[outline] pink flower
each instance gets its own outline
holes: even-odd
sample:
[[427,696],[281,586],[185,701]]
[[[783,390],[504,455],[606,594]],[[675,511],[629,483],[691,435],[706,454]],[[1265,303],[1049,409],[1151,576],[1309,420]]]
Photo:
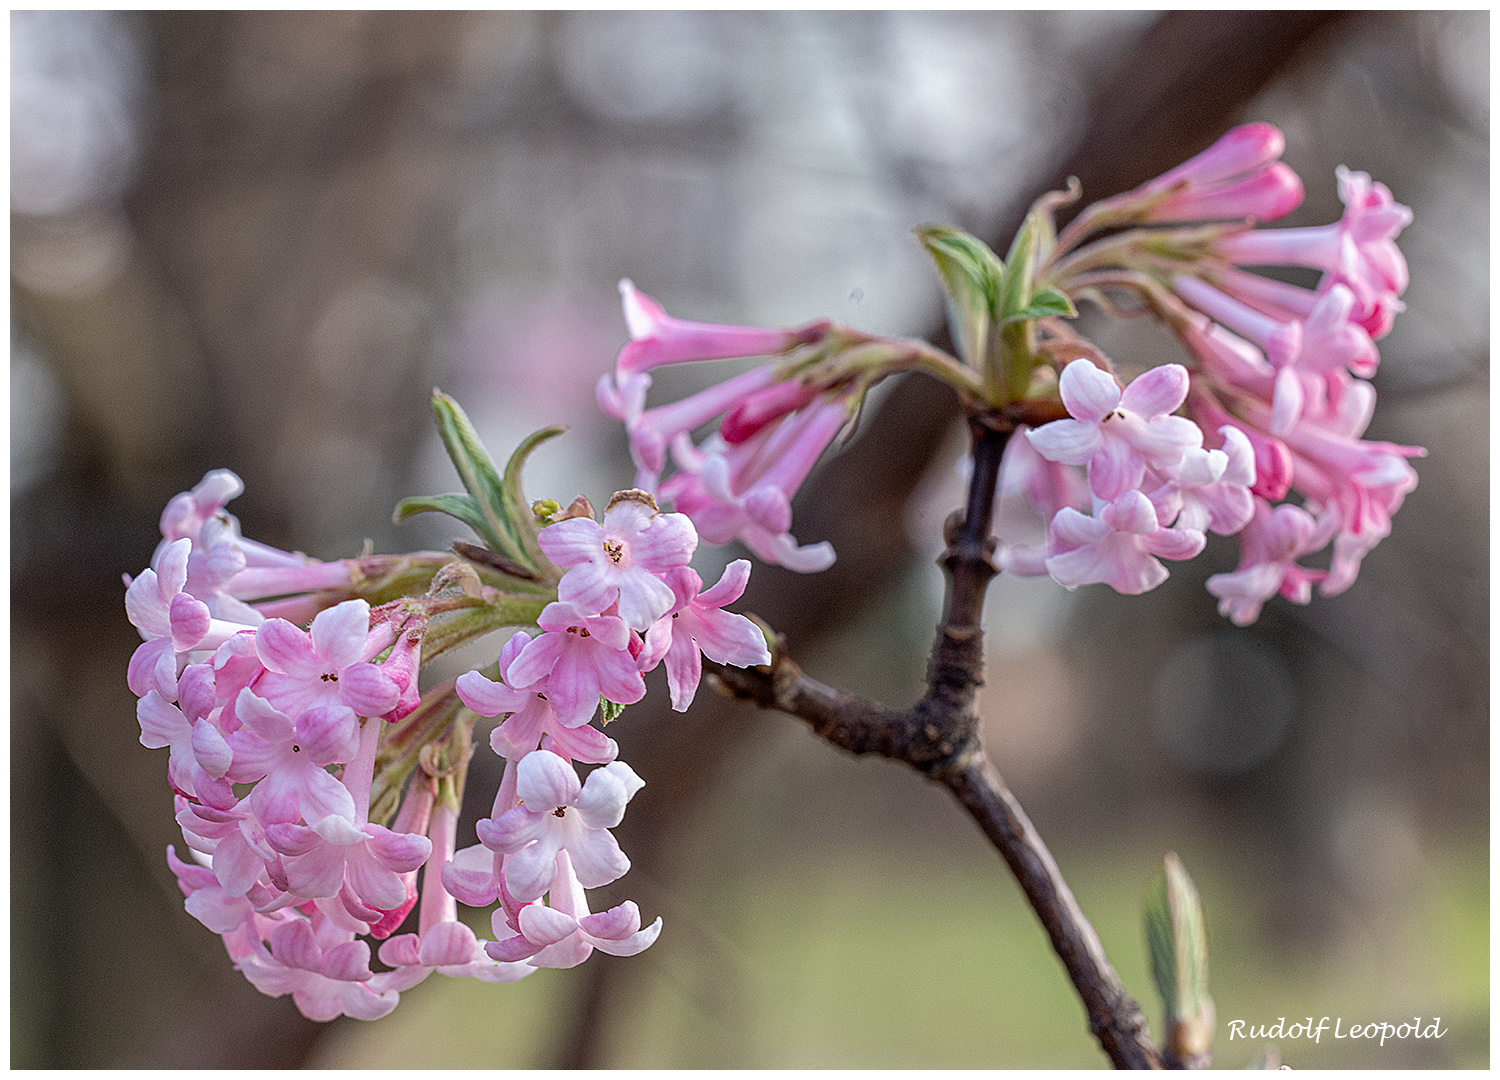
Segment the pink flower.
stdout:
[[1330,531],[1304,510],[1292,504],[1281,504],[1273,509],[1264,499],[1256,499],[1252,521],[1240,534],[1241,554],[1237,571],[1212,575],[1207,582],[1208,591],[1220,598],[1219,612],[1241,626],[1249,625],[1257,619],[1264,602],[1277,593],[1298,604],[1309,603],[1312,584],[1325,578],[1325,571],[1300,567],[1295,559],[1325,546]]
[[281,619],[269,619],[256,630],[256,651],[267,672],[255,685],[256,693],[290,716],[321,706],[345,705],[361,716],[382,716],[399,703],[400,691],[393,679],[377,666],[361,660],[370,631],[369,604],[356,598],[320,612],[312,622],[310,634]]
[[615,366],[621,376],[645,371],[666,364],[709,359],[774,355],[800,343],[815,339],[827,324],[816,323],[801,329],[773,329],[693,322],[669,317],[658,302],[637,290],[631,280],[623,279],[619,285],[627,325],[632,339],[621,351]]
[[[1034,577],[1048,574],[1045,565],[1048,523],[1065,506],[1084,511],[1092,503],[1084,477],[1076,468],[1047,460],[1039,454],[1025,434],[1029,429],[1023,427],[1007,442],[1000,468],[994,514],[994,531],[998,541],[996,560],[1002,571],[1019,576]],[[972,463],[965,458],[965,464],[972,468]]]
[[[547,748],[572,760],[602,764],[614,759],[618,751],[615,742],[586,722],[572,727],[563,724],[547,695],[548,676],[524,687],[513,688],[503,681],[495,682],[474,670],[459,676],[456,682],[457,693],[467,707],[482,716],[495,716],[507,712],[510,717],[493,730],[490,737],[491,748],[502,757],[517,761],[538,748],[544,738],[550,740]],[[532,639],[523,631],[517,631],[502,648],[498,662],[501,672],[505,671]]]
[[161,516],[160,527],[164,538],[170,542],[185,537],[195,541],[204,524],[221,513],[227,504],[244,491],[243,481],[232,471],[220,469],[207,472],[199,484],[190,491],[178,494],[169,501]]
[[354,820],[355,802],[347,787],[325,770],[327,765],[348,763],[356,755],[359,744],[359,725],[353,710],[343,706],[320,706],[304,711],[294,720],[246,688],[237,697],[237,714],[244,726],[228,738],[235,757],[230,776],[237,783],[256,783],[248,799],[252,811],[262,823],[315,821],[333,814]]
[[1088,465],[1089,486],[1094,495],[1109,502],[1141,484],[1147,465],[1159,469],[1177,465],[1188,448],[1202,447],[1202,432],[1191,420],[1170,415],[1185,399],[1189,385],[1188,371],[1179,364],[1158,365],[1139,376],[1122,392],[1114,378],[1083,358],[1068,363],[1059,380],[1060,395],[1072,419],[1057,420],[1025,433],[1027,438],[1044,459],[1074,465]]
[[[665,463],[667,448],[680,436],[686,435],[715,417],[735,408],[749,393],[774,385],[774,368],[768,364],[743,373],[675,402],[644,410],[624,405],[625,391],[610,390],[616,377],[607,374],[601,378],[599,393],[601,405],[607,413],[625,421],[633,459],[638,467],[636,486],[648,491],[655,490]],[[648,375],[628,377],[633,388],[639,388],[638,380],[651,381]],[[640,388],[643,403],[644,389]]]
[[548,678],[548,698],[563,725],[574,728],[588,722],[602,697],[619,704],[631,704],[645,697],[645,684],[629,649],[631,633],[624,620],[615,615],[596,615],[575,604],[561,601],[546,605],[537,621],[544,633],[526,644],[502,675],[511,687],[528,687]]
[[215,649],[232,635],[246,629],[243,625],[213,618],[207,605],[183,590],[187,580],[191,540],[182,537],[160,549],[151,567],[132,580],[127,577],[126,612],[145,640],[131,657],[127,679],[130,688],[139,696],[154,688],[168,701],[176,699],[179,663],[190,651]]
[[1168,577],[1168,572],[1154,556],[1178,560],[1195,557],[1206,545],[1202,531],[1161,527],[1150,501],[1140,491],[1128,491],[1090,517],[1068,507],[1058,512],[1051,525],[1052,540],[1045,566],[1054,579],[1070,589],[1086,584],[1106,583],[1122,594],[1136,595],[1156,587]]
[[628,801],[644,784],[625,762],[616,761],[594,770],[581,785],[573,766],[552,752],[540,749],[522,759],[518,767],[516,793],[522,803],[495,818],[481,820],[475,829],[486,848],[509,855],[504,864],[505,887],[520,901],[534,900],[543,894],[554,876],[556,854],[565,849],[569,852],[584,886],[593,888],[614,881],[629,869],[629,862],[608,830],[619,824]]
[[642,491],[616,493],[607,507],[602,525],[588,517],[570,518],[543,529],[537,539],[551,562],[568,570],[559,585],[559,600],[596,615],[618,601],[619,614],[629,628],[644,631],[673,605],[673,593],[661,577],[674,568],[688,563],[699,539],[691,521],[683,514],[660,514],[652,497]]
[[266,877],[279,888],[286,884],[277,854],[269,847],[260,821],[248,810],[247,799],[227,810],[190,802],[178,795],[176,819],[183,832],[184,839],[192,849],[211,855],[213,872],[227,895],[236,897],[252,894]]
[[241,929],[253,918],[258,928],[268,935],[275,926],[289,917],[278,911],[262,916],[255,911],[256,903],[269,904],[271,896],[268,890],[259,887],[251,897],[242,892],[233,893],[221,885],[213,870],[196,863],[188,863],[178,859],[174,846],[167,846],[168,862],[186,899],[185,910],[214,933],[229,934]]
[[149,748],[170,747],[169,780],[175,790],[221,809],[233,808],[237,800],[226,776],[232,762],[232,751],[230,745],[218,728],[201,714],[186,714],[153,688],[138,701],[137,714],[141,730],[140,743]]
[[1252,519],[1253,505],[1250,489],[1255,480],[1254,451],[1248,438],[1236,427],[1224,425],[1219,432],[1224,441],[1223,449],[1188,449],[1182,462],[1171,473],[1166,482],[1149,494],[1159,520],[1180,529],[1211,530],[1221,535],[1234,535]]
[[401,935],[389,939],[380,949],[379,956],[383,963],[402,971],[400,975],[392,974],[403,989],[434,971],[449,977],[473,977],[488,983],[513,982],[531,973],[535,968],[523,963],[498,963],[485,953],[473,932],[459,920],[455,898],[445,889],[440,870],[454,853],[457,819],[457,806],[442,802],[437,804],[431,819],[430,836],[434,842],[426,866],[418,933]]
[[651,670],[661,660],[665,659],[672,709],[685,712],[692,701],[701,677],[702,657],[739,667],[767,664],[772,660],[762,632],[747,617],[722,610],[725,605],[739,599],[748,583],[751,567],[748,560],[736,560],[728,566],[716,586],[702,593],[702,579],[689,567],[680,567],[666,577],[677,599],[671,610],[646,633],[645,648],[639,660],[642,670]]
[[1146,221],[1176,221],[1252,217],[1269,221],[1286,215],[1302,203],[1303,185],[1295,172],[1278,160],[1285,147],[1281,131],[1266,123],[1249,123],[1231,130],[1205,150],[1119,199],[1123,201],[1133,196],[1166,194],[1164,199],[1152,205]]
[[1232,262],[1255,265],[1295,265],[1324,270],[1320,292],[1340,283],[1350,289],[1355,300],[1353,319],[1375,339],[1384,337],[1402,306],[1398,298],[1408,284],[1408,268],[1394,239],[1412,219],[1410,208],[1395,202],[1388,188],[1363,173],[1340,167],[1337,171],[1340,198],[1346,203],[1341,221],[1324,226],[1274,230],[1251,230],[1222,239],[1217,251]]
[[396,989],[378,990],[372,984],[376,977],[370,966],[370,946],[364,941],[346,940],[331,944],[320,943],[309,920],[292,918],[271,932],[269,951],[256,939],[253,952],[236,963],[257,990],[275,998],[290,993],[299,1010],[310,1019],[326,1022],[344,1014],[363,1021],[377,1019],[393,1010],[400,1000]]
[[682,470],[660,485],[661,496],[693,520],[701,538],[715,545],[738,539],[762,560],[800,572],[817,572],[834,563],[834,551],[827,542],[800,546],[790,533],[791,499],[848,418],[844,402],[827,398],[762,429],[741,443],[731,445],[718,435],[710,436],[700,448],[694,448],[684,435],[674,445],[674,456]]
[[591,915],[583,889],[566,849],[556,855],[556,873],[547,889],[549,905],[528,903],[511,912],[509,904],[496,909],[492,916],[492,927],[497,940],[484,946],[487,954],[499,961],[527,960],[534,967],[569,968],[584,962],[595,948],[614,956],[633,956],[653,944],[663,927],[661,918],[642,930],[638,905],[628,900],[610,910]]
[[271,846],[283,856],[290,891],[304,898],[332,897],[338,895],[347,880],[354,896],[378,912],[394,909],[406,900],[406,890],[400,874],[421,866],[431,851],[431,842],[424,836],[397,833],[373,823],[360,825],[341,815],[329,815],[310,825],[278,823],[269,826],[266,831]]

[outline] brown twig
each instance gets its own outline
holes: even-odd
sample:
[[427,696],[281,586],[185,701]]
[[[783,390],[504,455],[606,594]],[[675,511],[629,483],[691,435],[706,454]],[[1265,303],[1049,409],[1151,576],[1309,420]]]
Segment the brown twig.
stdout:
[[1000,459],[1013,426],[1006,419],[975,415],[970,422],[975,462],[965,512],[950,519],[946,532],[948,547],[941,561],[948,584],[944,615],[933,650],[926,694],[911,707],[900,711],[848,694],[809,678],[786,654],[783,641],[777,641],[770,666],[745,670],[704,662],[724,692],[805,719],[820,737],[855,754],[876,753],[902,762],[949,788],[1005,859],[1042,924],[1086,1008],[1091,1030],[1117,1068],[1162,1068],[1163,1058],[1148,1036],[1142,1010],[1128,994],[1042,839],[985,753],[978,736],[974,698],[983,667],[981,615],[986,587],[995,573],[990,521]]

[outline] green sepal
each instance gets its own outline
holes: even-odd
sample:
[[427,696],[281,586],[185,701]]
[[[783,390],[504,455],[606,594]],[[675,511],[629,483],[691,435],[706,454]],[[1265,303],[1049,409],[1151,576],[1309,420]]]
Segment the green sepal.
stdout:
[[523,440],[507,461],[502,480],[502,504],[508,521],[514,524],[514,536],[521,549],[518,561],[536,570],[550,569],[552,565],[540,548],[537,538],[539,527],[531,505],[526,499],[522,490],[520,474],[526,459],[535,448],[545,441],[566,432],[566,427],[555,425],[536,431]]
[[507,461],[503,474],[498,471],[468,417],[454,399],[434,389],[432,403],[439,433],[467,493],[409,497],[398,503],[393,519],[399,523],[421,512],[440,512],[454,517],[470,527],[489,549],[544,581],[555,582],[561,575],[541,551],[537,538],[539,524],[521,489],[520,472],[527,457],[540,443],[565,431],[563,427],[550,427],[529,435]]
[[1019,311],[1004,318],[1002,323],[1046,317],[1077,317],[1077,309],[1069,298],[1058,290],[1048,288],[1039,292]]
[[474,499],[467,495],[447,494],[432,496],[415,496],[402,499],[397,505],[393,517],[394,522],[399,524],[420,513],[431,512],[444,513],[456,518],[471,528],[493,550],[498,550],[503,546],[498,536],[494,534]]
[[477,531],[493,549],[522,562],[524,552],[516,537],[513,524],[505,519],[504,508],[505,502],[501,479],[487,451],[464,411],[454,399],[434,389],[432,403],[440,436],[466,490],[486,528]]
[[1165,1008],[1168,1050],[1182,1060],[1206,1056],[1211,1046],[1215,1024],[1215,1007],[1208,991],[1208,948],[1206,923],[1200,898],[1191,878],[1174,852],[1164,856],[1163,869],[1150,888],[1145,906],[1144,921],[1153,979]]
[[601,697],[600,701],[601,707],[601,725],[606,725],[618,718],[626,706]]
[[961,230],[939,225],[925,225],[913,230],[936,264],[948,298],[950,327],[961,358],[976,370],[982,366],[1005,267],[996,254],[980,240]]

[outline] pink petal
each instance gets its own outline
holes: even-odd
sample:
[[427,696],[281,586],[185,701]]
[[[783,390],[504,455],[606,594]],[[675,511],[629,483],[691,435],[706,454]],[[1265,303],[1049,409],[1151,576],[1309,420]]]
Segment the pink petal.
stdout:
[[700,604],[710,607],[722,607],[739,599],[747,586],[751,571],[751,562],[745,558],[733,561],[727,566],[718,582],[709,589],[698,594],[697,599]]
[[1097,422],[1089,422],[1073,419],[1061,419],[1045,424],[1040,427],[1026,430],[1025,434],[1034,449],[1045,459],[1065,464],[1078,465],[1086,464],[1099,450],[1104,441]]
[[270,619],[257,628],[254,636],[255,650],[262,664],[271,671],[301,678],[316,677],[322,673],[323,667],[307,633],[283,619]]
[[368,602],[356,599],[343,602],[319,613],[311,624],[311,643],[318,656],[332,667],[341,670],[359,661],[370,629]]
[[1080,358],[1069,363],[1064,369],[1059,379],[1059,391],[1070,416],[1079,421],[1097,424],[1121,402],[1121,390],[1113,376],[1101,370],[1089,360]]
[[1145,372],[1133,380],[1120,397],[1119,402],[1124,408],[1148,419],[1172,413],[1184,403],[1189,387],[1189,377],[1186,367],[1174,363],[1160,365]]

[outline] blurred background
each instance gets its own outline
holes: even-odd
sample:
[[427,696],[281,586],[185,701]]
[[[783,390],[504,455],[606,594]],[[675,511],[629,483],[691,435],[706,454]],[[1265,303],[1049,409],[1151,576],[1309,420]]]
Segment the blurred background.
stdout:
[[[1408,309],[1384,341],[1372,438],[1427,445],[1418,486],[1348,594],[1300,608],[1275,600],[1248,630],[1220,620],[1202,582],[1236,562],[1234,542],[1216,543],[1146,597],[998,578],[989,596],[984,737],[1158,1031],[1138,912],[1163,850],[1180,852],[1207,903],[1220,1066],[1246,1065],[1263,1047],[1228,1039],[1225,1021],[1337,1016],[1349,1023],[1440,1016],[1448,1034],[1429,1042],[1283,1044],[1293,1066],[1485,1067],[1489,1059],[1488,681],[1489,18],[1487,12],[895,12],[111,13],[11,13],[12,1066],[31,1067],[888,1067],[1103,1066],[1077,999],[1004,865],[950,798],[896,765],[835,752],[794,720],[702,694],[687,717],[643,702],[610,730],[647,784],[617,834],[636,867],[593,906],[632,898],[667,927],[651,951],[496,987],[432,976],[381,1022],[314,1024],[244,982],[213,935],[187,915],[162,853],[176,833],[162,752],[142,749],[124,666],[138,639],[124,617],[120,576],[148,565],[163,504],[217,466],[239,472],[248,490],[233,506],[248,536],[325,558],[448,545],[463,528],[438,519],[389,524],[398,497],[457,488],[429,419],[431,386],[458,396],[498,457],[540,425],[571,425],[532,459],[529,494],[599,501],[631,479],[622,432],[596,414],[591,387],[625,338],[614,283],[628,275],[680,317],[764,325],[832,317],[870,331],[941,338],[941,293],[909,229],[944,221],[1004,245],[1030,199],[1076,174],[1092,199],[1135,185],[1248,118],[1279,124],[1309,197],[1290,225],[1336,219],[1335,165],[1367,170],[1410,206]],[[833,540],[841,561],[816,579],[760,569],[744,604],[787,634],[793,654],[816,678],[899,705],[917,697],[941,600],[940,521],[960,500],[961,427],[947,393],[916,377],[885,392],[854,441],[803,489],[793,527],[800,541]],[[1125,363],[1176,359],[1165,335],[1085,315],[1083,330]],[[486,812],[499,771],[483,749],[471,773],[469,820]],[[665,398],[719,374],[671,371],[657,380]]]

